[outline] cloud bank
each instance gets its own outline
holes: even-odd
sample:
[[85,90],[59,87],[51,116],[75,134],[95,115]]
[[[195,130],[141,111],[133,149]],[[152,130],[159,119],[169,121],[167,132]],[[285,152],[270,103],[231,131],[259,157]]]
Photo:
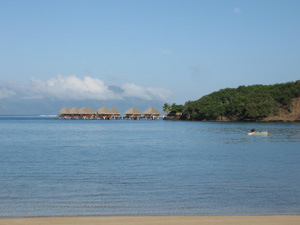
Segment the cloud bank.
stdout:
[[124,97],[138,97],[142,99],[149,100],[157,99],[164,100],[168,99],[172,95],[171,91],[161,88],[156,88],[150,87],[146,88],[144,87],[138,86],[132,83],[126,83],[122,85],[121,84],[121,89],[124,91],[123,94]]
[[70,76],[64,77],[59,75],[56,77],[54,77],[46,81],[43,81],[39,79],[31,78],[31,91],[32,97],[53,97],[58,99],[77,100],[92,99],[99,100],[120,99],[122,96],[116,95],[113,91],[109,90],[109,87],[101,80],[87,76],[82,79],[82,80],[73,75],[74,76]]
[[60,100],[124,100],[129,97],[137,98],[145,100],[166,100],[172,96],[172,92],[164,88],[144,87],[131,83],[125,83],[120,86],[118,91],[114,90],[107,85],[100,79],[87,76],[82,79],[75,76],[67,76],[57,75],[59,76],[53,77],[46,81],[44,81],[32,77],[30,86],[22,86],[22,87],[14,85],[0,87],[0,99],[8,98],[13,96],[16,97],[16,93],[18,93],[18,97],[25,99],[35,99],[52,98]]
[[7,98],[16,94],[15,92],[11,90],[4,87],[3,87],[1,88],[0,89],[0,99],[2,99]]

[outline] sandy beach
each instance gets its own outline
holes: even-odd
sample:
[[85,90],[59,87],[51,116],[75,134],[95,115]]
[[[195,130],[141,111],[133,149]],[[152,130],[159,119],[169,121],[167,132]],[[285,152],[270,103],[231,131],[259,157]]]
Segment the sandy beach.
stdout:
[[126,217],[47,217],[25,218],[0,219],[0,225],[84,225],[94,225],[98,224],[113,225],[131,225],[135,224],[144,225],[197,225],[201,224],[210,225],[280,225],[296,225],[300,224],[300,215],[271,215],[269,216],[158,216]]

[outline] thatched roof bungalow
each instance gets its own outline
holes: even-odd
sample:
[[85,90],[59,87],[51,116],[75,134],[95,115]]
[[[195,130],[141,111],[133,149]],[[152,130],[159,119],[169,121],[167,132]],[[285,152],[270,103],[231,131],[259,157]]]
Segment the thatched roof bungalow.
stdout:
[[110,113],[113,115],[119,116],[122,114],[114,107],[113,106],[110,110]]
[[82,117],[83,116],[87,114],[87,108],[85,106],[80,109],[79,108],[79,113]]
[[109,115],[110,114],[110,110],[104,106],[100,107],[97,111],[97,114],[100,115]]
[[113,107],[109,110],[110,112],[111,118],[118,118],[116,119],[120,118],[121,113],[114,107]]
[[146,110],[143,114],[144,114],[145,118],[152,118],[152,119],[156,117],[159,117],[161,114],[158,110],[153,107],[150,107],[150,108]]
[[79,111],[78,107],[74,107],[70,110],[70,114],[73,115],[79,115],[80,114]]
[[87,110],[87,114],[90,115],[94,115],[96,113],[90,106]]
[[97,111],[97,116],[101,118],[105,118],[103,119],[109,118],[111,117],[111,113],[109,109],[104,106],[100,107]]
[[137,109],[134,107],[131,108],[124,113],[126,118],[140,118],[142,116],[142,112]]
[[83,108],[79,109],[79,113],[81,117],[85,118],[84,119],[93,117],[95,113],[95,111],[90,107],[91,108],[81,107]]
[[63,108],[58,112],[63,116],[68,115],[70,115],[70,111],[68,107],[65,107]]

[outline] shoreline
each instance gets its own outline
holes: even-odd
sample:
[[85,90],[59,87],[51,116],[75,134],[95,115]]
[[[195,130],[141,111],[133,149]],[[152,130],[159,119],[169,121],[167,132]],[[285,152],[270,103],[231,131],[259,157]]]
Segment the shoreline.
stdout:
[[111,216],[100,217],[94,216],[83,216],[61,217],[34,217],[16,218],[12,218],[0,219],[0,225],[72,225],[94,225],[98,224],[113,225],[129,225],[133,224],[146,225],[170,225],[168,224],[177,225],[195,225],[201,224],[216,225],[220,224],[225,225],[248,225],[253,224],[260,225],[296,225],[300,224],[300,215],[250,215],[245,216]]
[[300,123],[300,120],[286,120],[282,119],[278,120],[216,120],[197,120],[185,119],[165,117],[163,120],[168,121],[183,121],[200,122],[215,122],[236,123],[271,123]]

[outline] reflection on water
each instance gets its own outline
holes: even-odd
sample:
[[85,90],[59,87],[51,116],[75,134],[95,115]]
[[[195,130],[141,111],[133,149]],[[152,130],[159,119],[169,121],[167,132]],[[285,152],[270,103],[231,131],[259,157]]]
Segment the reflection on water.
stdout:
[[[57,120],[50,118],[9,118],[1,117],[0,130],[1,141],[0,156],[0,217],[40,216],[95,215],[233,215],[256,214],[300,214],[300,166],[299,162],[300,156],[299,144],[300,124],[262,123],[228,123],[153,121],[85,121]],[[272,136],[247,136],[247,132],[254,128],[258,131],[269,131]]]

